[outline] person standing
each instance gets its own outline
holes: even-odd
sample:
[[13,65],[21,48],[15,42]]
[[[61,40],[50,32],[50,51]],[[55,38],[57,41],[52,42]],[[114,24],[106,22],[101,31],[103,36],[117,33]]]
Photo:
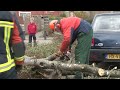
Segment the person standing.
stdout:
[[37,27],[36,23],[34,22],[34,18],[32,18],[34,17],[30,18],[30,23],[28,25],[27,30],[28,28],[29,40],[29,45],[32,46],[32,39],[34,43],[34,47],[35,46],[37,45],[36,40]]

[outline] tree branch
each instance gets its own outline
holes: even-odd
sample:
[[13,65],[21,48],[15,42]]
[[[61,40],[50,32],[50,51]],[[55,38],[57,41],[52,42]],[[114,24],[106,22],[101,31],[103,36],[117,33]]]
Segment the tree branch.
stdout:
[[113,70],[107,70],[101,69],[103,68],[93,67],[92,65],[80,64],[71,64],[63,63],[59,61],[51,61],[47,60],[48,58],[39,59],[35,59],[30,57],[25,57],[25,63],[23,64],[28,65],[33,65],[42,67],[50,69],[55,69],[56,68],[62,70],[71,71],[75,71],[88,72],[92,74],[94,74],[100,76],[107,76],[116,77],[120,77],[120,71],[116,70],[114,70],[115,69],[117,68],[114,68]]

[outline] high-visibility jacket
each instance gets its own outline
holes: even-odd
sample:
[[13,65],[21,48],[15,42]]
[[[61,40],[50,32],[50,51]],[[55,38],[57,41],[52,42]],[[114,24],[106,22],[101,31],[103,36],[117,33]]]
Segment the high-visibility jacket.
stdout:
[[25,50],[25,46],[23,41],[20,35],[20,31],[17,24],[15,19],[9,11],[0,11],[0,73],[10,70],[11,68],[15,66],[15,60],[16,60],[20,61],[24,59]]
[[72,43],[76,40],[77,36],[80,32],[83,32],[87,34],[88,32],[89,34],[89,30],[93,29],[92,28],[90,24],[86,21],[80,18],[76,17],[67,17],[69,18],[64,18],[60,20],[61,31],[63,35],[64,38],[61,44],[60,50],[62,51],[60,52],[65,52]]
[[19,20],[17,18],[16,12],[14,11],[10,11],[15,21],[17,26],[20,33],[20,37],[24,40],[25,40],[25,35],[23,31],[21,25],[20,27]]

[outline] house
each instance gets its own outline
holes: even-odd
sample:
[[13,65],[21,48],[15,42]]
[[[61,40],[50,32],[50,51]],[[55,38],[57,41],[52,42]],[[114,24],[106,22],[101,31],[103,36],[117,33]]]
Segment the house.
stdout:
[[23,24],[26,16],[35,16],[40,15],[44,16],[45,15],[51,15],[58,16],[62,13],[64,12],[61,11],[16,11],[16,14],[19,20],[20,24]]
[[[29,19],[26,18],[29,17],[34,16],[35,17],[36,15],[36,19],[35,19],[38,26],[38,29],[42,28],[41,27],[40,22],[41,24],[39,16],[40,17],[46,15],[60,16],[60,14],[64,13],[61,11],[16,11],[16,14],[20,23],[20,24],[23,29],[23,31],[26,31],[29,20]],[[38,16],[38,17],[37,18],[37,16]]]

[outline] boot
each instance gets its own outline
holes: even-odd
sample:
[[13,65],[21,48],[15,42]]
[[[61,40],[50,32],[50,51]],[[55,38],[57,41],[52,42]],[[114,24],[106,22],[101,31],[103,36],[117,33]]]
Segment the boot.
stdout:
[[34,47],[37,46],[37,43],[35,39],[34,42]]

